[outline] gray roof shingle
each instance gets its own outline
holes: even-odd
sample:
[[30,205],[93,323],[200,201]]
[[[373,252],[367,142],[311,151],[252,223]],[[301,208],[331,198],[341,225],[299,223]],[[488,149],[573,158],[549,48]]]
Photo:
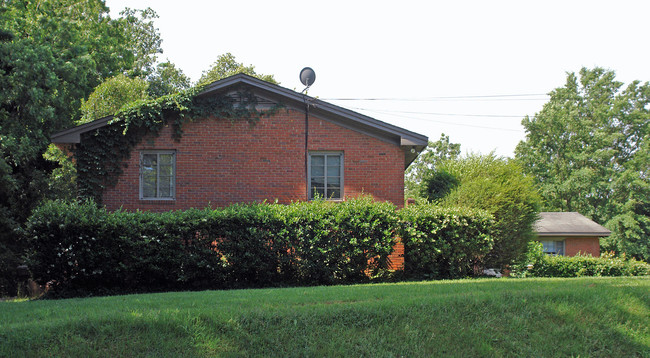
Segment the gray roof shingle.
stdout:
[[540,212],[540,218],[535,224],[535,229],[539,237],[548,236],[609,236],[611,231],[584,216],[577,212]]

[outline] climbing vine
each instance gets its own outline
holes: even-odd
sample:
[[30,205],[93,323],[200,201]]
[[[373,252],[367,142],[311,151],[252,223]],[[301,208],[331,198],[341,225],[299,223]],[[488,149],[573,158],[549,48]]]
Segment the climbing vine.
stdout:
[[108,123],[108,125],[83,134],[81,142],[75,149],[75,155],[77,162],[79,196],[83,198],[93,198],[97,203],[101,203],[102,195],[105,188],[115,185],[119,176],[123,172],[124,162],[129,156],[133,148],[148,134],[159,135],[160,130],[166,125],[171,124],[173,128],[173,137],[177,142],[182,136],[184,123],[197,119],[210,118],[226,119],[231,121],[246,120],[254,126],[260,118],[272,116],[282,106],[277,104],[266,110],[258,110],[256,96],[251,92],[242,88],[237,93],[237,98],[226,95],[200,95],[202,87],[195,87],[182,92],[153,99],[136,101],[120,109]]

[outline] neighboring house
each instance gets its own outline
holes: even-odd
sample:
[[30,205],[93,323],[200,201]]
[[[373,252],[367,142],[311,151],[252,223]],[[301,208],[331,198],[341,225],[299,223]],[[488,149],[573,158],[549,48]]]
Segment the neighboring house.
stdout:
[[545,253],[567,256],[574,256],[579,253],[584,254],[590,254],[596,257],[600,255],[600,251],[599,238],[611,235],[611,231],[576,212],[542,212],[539,219],[535,225],[538,239],[543,245]]
[[[172,126],[166,126],[158,135],[147,134],[131,152],[115,185],[104,189],[101,202],[109,209],[164,211],[208,207],[219,207],[241,202],[277,201],[283,203],[308,200],[320,196],[334,201],[369,194],[377,200],[391,202],[401,208],[404,203],[404,170],[428,143],[427,137],[267,82],[242,74],[238,74],[208,85],[199,96],[212,96],[236,93],[243,88],[256,96],[258,105],[264,109],[279,103],[284,106],[271,117],[263,117],[255,124],[218,118],[199,119],[183,124],[181,140],[173,139]],[[112,117],[107,117],[57,133],[51,137],[53,143],[73,146],[82,142],[97,129],[108,125]],[[307,116],[306,103],[310,106]]]

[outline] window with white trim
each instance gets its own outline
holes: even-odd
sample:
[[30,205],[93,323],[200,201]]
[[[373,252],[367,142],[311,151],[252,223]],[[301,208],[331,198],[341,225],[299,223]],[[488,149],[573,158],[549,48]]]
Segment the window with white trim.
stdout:
[[550,255],[555,255],[564,256],[564,241],[541,241],[543,248],[544,253]]
[[140,157],[140,199],[148,199],[169,200],[175,198],[175,151],[142,151]]
[[309,174],[309,199],[320,198],[328,200],[339,200],[343,198],[343,152],[314,152],[309,154],[308,170]]

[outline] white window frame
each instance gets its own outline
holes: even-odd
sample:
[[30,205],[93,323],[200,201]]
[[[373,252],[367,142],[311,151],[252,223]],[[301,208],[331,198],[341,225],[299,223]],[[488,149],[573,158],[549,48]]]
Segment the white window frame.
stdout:
[[[308,179],[307,177],[308,199],[310,200],[314,200],[312,193],[311,180],[312,182],[312,156],[325,156],[325,164],[324,162],[325,170],[324,176],[325,180],[324,185],[325,195],[322,199],[330,201],[342,201],[344,197],[344,153],[341,151],[315,151],[309,152],[308,165]],[[339,178],[340,176],[340,197],[336,198],[328,197],[327,192],[327,157],[333,157],[337,155],[340,159]]]
[[[139,196],[140,200],[175,200],[176,194],[176,150],[145,150],[140,152],[140,164],[139,187]],[[157,155],[156,182],[157,187],[156,189],[157,197],[144,197],[144,180],[143,159],[145,155],[151,155],[153,154]],[[172,186],[170,189],[170,197],[160,197],[160,168],[159,164],[160,162],[159,155],[172,155]]]

